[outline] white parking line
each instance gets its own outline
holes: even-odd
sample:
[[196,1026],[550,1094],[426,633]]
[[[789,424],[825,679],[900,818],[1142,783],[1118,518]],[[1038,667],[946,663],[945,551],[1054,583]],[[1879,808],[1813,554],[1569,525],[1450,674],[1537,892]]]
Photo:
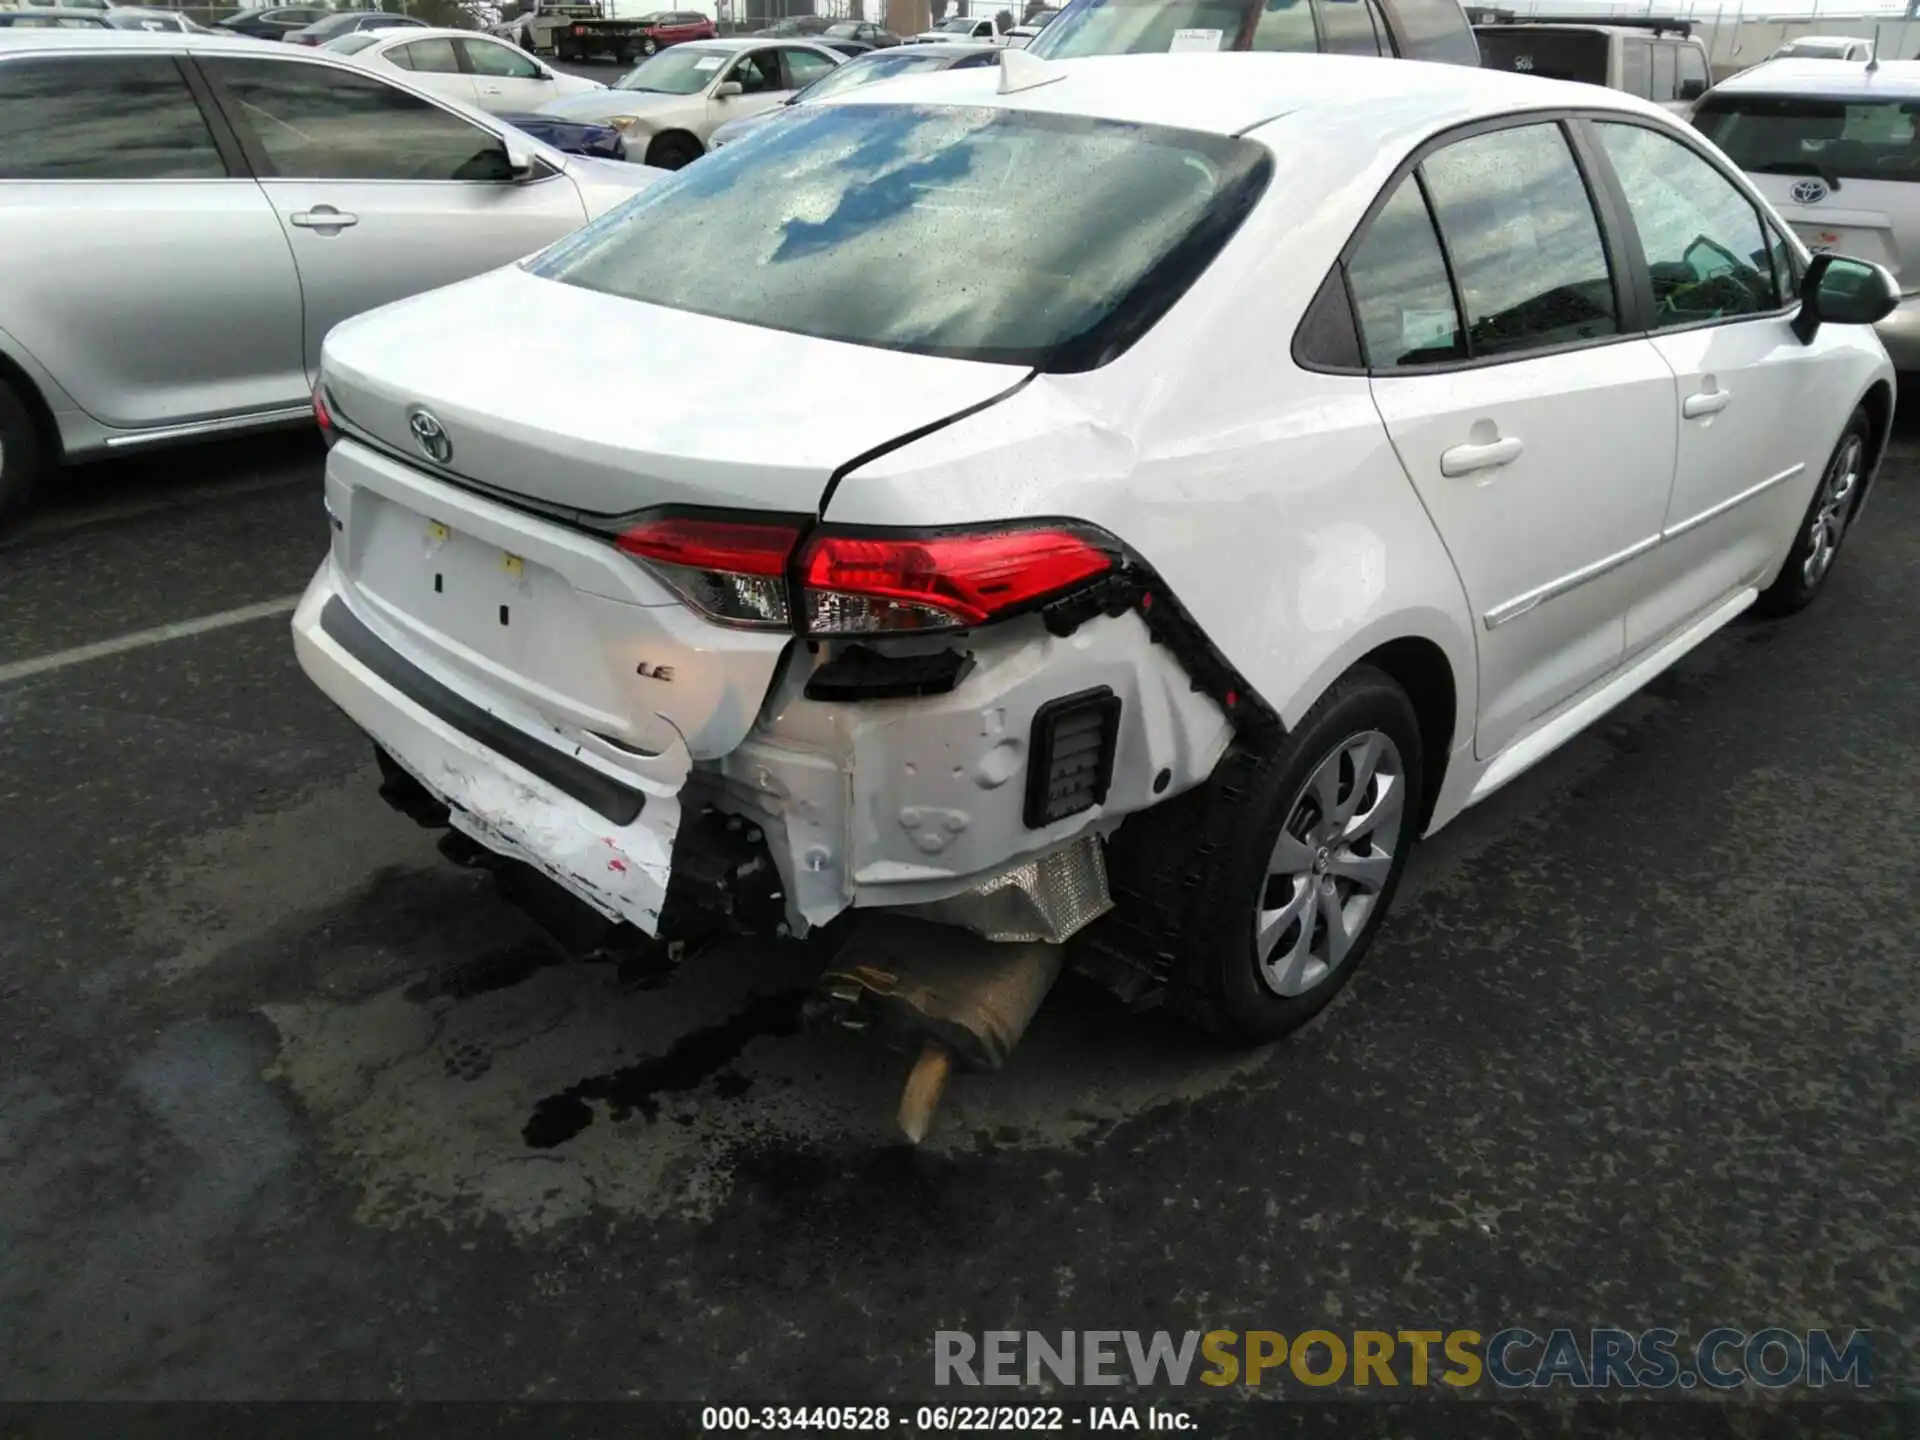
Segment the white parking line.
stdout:
[[292,612],[301,597],[293,595],[257,603],[218,613],[129,633],[118,637],[0,666],[1,684],[154,645]]

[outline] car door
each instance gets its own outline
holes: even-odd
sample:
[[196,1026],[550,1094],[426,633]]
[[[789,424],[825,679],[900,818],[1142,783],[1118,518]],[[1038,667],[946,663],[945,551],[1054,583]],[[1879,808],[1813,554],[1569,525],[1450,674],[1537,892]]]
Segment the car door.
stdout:
[[486,110],[505,113],[530,112],[555,97],[556,87],[550,73],[539,63],[515,48],[489,38],[467,37],[454,43],[462,50],[479,105]]
[[579,193],[567,177],[538,161],[530,179],[512,179],[505,147],[496,134],[380,78],[316,59],[207,55],[200,60],[291,242],[303,292],[305,356],[310,374],[316,369],[322,340],[333,324],[367,309],[512,262],[577,227],[587,218]]
[[444,37],[429,37],[394,46],[382,52],[382,57],[389,63],[409,72],[414,83],[424,89],[472,104],[478,104],[480,100],[475,77],[463,66],[454,40]]
[[1426,154],[1373,218],[1348,261],[1349,280],[1366,345],[1374,399],[1403,465],[1453,559],[1477,621],[1480,674],[1476,754],[1488,759],[1619,666],[1636,582],[1633,563],[1657,542],[1674,465],[1673,377],[1651,342],[1628,332],[1621,287],[1566,128],[1556,121],[1527,121],[1455,138]]
[[2,328],[94,419],[116,428],[164,427],[297,405],[304,400],[299,283],[290,249],[272,207],[230,143],[222,149],[175,56],[149,49],[137,54],[17,54],[0,59],[0,308]]
[[1812,405],[1809,388],[1820,384],[1821,344],[1803,345],[1791,332],[1794,286],[1788,249],[1740,187],[1700,152],[1665,130],[1624,120],[1590,123],[1600,151],[1606,156],[1632,222],[1625,253],[1651,318],[1652,344],[1674,373],[1678,442],[1675,476],[1662,524],[1663,544],[1649,556],[1627,628],[1628,653],[1642,651],[1758,578],[1779,554],[1836,436],[1813,433],[1795,417],[1832,410]]
[[789,94],[783,72],[780,46],[768,46],[742,54],[723,72],[714,87],[729,80],[737,82],[743,87],[740,94],[722,97],[709,92],[709,130],[730,120],[762,113],[779,105]]

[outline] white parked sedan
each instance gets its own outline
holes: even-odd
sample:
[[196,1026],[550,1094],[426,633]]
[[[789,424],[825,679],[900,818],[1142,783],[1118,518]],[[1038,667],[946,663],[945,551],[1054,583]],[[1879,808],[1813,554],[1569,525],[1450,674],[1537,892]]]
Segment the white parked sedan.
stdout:
[[476,106],[491,113],[510,114],[532,112],[553,99],[606,90],[600,82],[559,72],[510,43],[469,30],[415,28],[355,32],[327,43],[325,50],[377,71],[400,72],[418,86]]
[[[701,913],[800,932],[852,909],[901,908],[996,939],[1079,937],[1082,964],[1126,994],[1160,991],[1184,1015],[1238,1040],[1297,1027],[1345,983],[1379,928],[1412,845],[1544,757],[1744,611],[1785,615],[1817,596],[1875,478],[1894,406],[1893,373],[1871,327],[1894,301],[1884,269],[1807,252],[1720,153],[1658,106],[1611,91],[1458,67],[1270,54],[1135,55],[1052,63],[1013,49],[994,68],[908,77],[800,108],[523,263],[342,325],[327,339],[319,400],[335,434],[325,489],[337,532],[293,622],[300,663],[377,744],[392,801],[470,845],[534,864],[604,916],[669,934]],[[934,255],[958,278],[927,283]]]
[[608,124],[622,133],[629,160],[668,170],[678,169],[704,154],[712,133],[727,122],[767,112],[842,63],[845,57],[823,45],[807,41],[733,38],[675,44],[641,63],[600,94],[555,100],[538,108],[540,113],[560,118]]

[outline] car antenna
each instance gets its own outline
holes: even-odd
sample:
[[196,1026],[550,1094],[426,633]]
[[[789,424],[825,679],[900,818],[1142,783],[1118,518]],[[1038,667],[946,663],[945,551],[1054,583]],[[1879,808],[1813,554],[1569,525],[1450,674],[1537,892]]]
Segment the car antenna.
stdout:
[[1068,71],[1050,61],[1031,54],[1026,49],[1008,46],[999,51],[999,78],[997,93],[1004,95],[1036,88],[1064,78]]

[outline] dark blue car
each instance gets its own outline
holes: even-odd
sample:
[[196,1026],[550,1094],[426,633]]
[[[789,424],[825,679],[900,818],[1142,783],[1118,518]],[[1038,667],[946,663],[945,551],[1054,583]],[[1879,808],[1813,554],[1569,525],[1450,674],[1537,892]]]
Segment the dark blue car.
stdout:
[[532,113],[508,113],[495,116],[500,120],[565,153],[623,161],[627,159],[620,133],[609,126]]

